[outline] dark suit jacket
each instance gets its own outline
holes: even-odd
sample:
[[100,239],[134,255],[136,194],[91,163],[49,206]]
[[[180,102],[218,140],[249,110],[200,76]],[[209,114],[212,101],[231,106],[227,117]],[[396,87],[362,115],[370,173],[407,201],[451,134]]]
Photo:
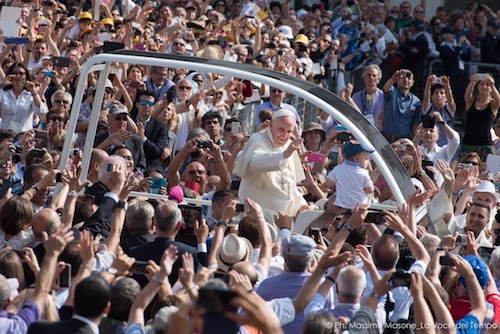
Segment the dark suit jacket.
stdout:
[[[136,169],[143,171],[146,169],[146,161],[145,154],[143,148],[142,139],[133,133],[132,137],[124,141],[124,145],[130,150],[134,158],[134,164]],[[109,137],[109,133],[106,132],[96,136],[94,143],[94,147],[98,147],[103,141]],[[108,153],[111,154],[112,149],[108,149]]]
[[[147,140],[143,144],[143,149],[146,156],[146,165],[149,170],[154,168],[162,170],[161,163],[159,159],[162,154],[164,149],[168,144],[169,137],[167,125],[162,122],[152,117],[146,126],[145,133]],[[131,117],[138,122],[137,113],[131,113]]]
[[[177,261],[174,263],[171,275],[169,276],[169,280],[172,285],[178,280],[178,271],[182,266],[182,254],[187,253],[192,253],[195,263],[195,270],[200,262],[203,266],[207,266],[208,254],[206,253],[197,253],[196,248],[176,241],[171,239],[163,238],[156,238],[154,241],[138,246],[132,248],[129,252],[129,256],[133,257],[137,260],[144,261],[152,260],[159,264],[165,250],[171,245],[177,246],[179,252]],[[144,275],[134,275],[133,278],[137,280],[141,285],[143,288],[148,282]]]
[[148,243],[154,241],[155,237],[154,235],[149,233],[139,234],[134,234],[130,233],[128,229],[124,226],[120,239],[120,245],[125,253],[128,254],[131,248]]
[[94,197],[94,204],[99,205],[100,205],[102,201],[104,196],[109,190],[103,183],[99,182],[95,183],[85,190],[85,194],[93,195]]
[[84,230],[85,229],[90,231],[94,237],[100,233],[104,238],[108,236],[110,231],[111,217],[115,208],[116,204],[115,200],[109,197],[104,197],[100,204],[98,209],[91,217],[87,219],[83,225],[80,230]]
[[75,319],[72,319],[64,321],[58,322],[41,321],[37,321],[32,324],[31,325],[28,330],[28,334],[50,334],[61,333],[84,334],[93,334],[91,328],[85,323],[79,320]]

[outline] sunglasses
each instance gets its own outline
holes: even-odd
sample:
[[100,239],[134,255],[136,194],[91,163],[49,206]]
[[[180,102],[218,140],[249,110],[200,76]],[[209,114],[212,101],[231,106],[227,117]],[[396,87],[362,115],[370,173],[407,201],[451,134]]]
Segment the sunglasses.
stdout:
[[150,107],[154,106],[155,102],[151,101],[142,100],[139,102],[141,106],[145,106],[148,105]]
[[54,103],[65,104],[65,105],[70,103],[69,101],[65,100],[54,100]]
[[115,115],[115,120],[118,121],[127,121],[127,116],[125,115]]
[[49,120],[55,122],[63,122],[64,120],[64,118],[59,116],[53,116],[52,118],[51,116]]
[[171,44],[174,46],[185,46],[185,44],[179,42],[175,42]]
[[466,163],[474,166],[478,166],[480,164],[477,162],[466,162]]
[[186,86],[178,86],[179,90],[192,90],[192,87]]

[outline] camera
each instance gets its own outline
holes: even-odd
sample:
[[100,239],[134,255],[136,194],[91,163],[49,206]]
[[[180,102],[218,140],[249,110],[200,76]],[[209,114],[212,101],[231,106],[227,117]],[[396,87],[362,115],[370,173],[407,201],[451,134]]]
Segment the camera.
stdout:
[[462,246],[466,246],[467,244],[467,235],[465,234],[461,234],[457,236],[456,243]]
[[198,147],[201,148],[209,148],[211,147],[211,143],[208,141],[202,141],[198,142]]
[[159,16],[157,13],[153,12],[154,13],[150,13],[148,17],[148,21],[151,22],[156,22],[158,20]]
[[72,150],[71,153],[71,157],[78,157],[80,154],[80,150],[77,148],[76,148]]
[[411,281],[411,275],[409,272],[399,269],[392,275],[392,276],[390,280],[389,279],[389,284],[393,287],[399,287],[403,286],[410,287]]
[[435,124],[435,118],[434,118],[429,115],[422,115],[421,119],[422,123],[424,129],[430,129],[434,128]]

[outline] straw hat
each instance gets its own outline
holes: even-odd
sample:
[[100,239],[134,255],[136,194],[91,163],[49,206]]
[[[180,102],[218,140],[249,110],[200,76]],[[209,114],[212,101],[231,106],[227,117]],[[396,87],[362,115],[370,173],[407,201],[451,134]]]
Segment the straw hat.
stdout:
[[194,53],[196,57],[214,59],[218,60],[222,60],[224,56],[224,53],[220,46],[216,45],[211,45],[207,47],[198,51]]
[[243,237],[239,237],[233,233],[229,233],[224,239],[216,254],[216,258],[220,269],[227,272],[230,266],[236,263],[243,261],[250,261],[253,253],[253,248],[251,242],[247,239]]

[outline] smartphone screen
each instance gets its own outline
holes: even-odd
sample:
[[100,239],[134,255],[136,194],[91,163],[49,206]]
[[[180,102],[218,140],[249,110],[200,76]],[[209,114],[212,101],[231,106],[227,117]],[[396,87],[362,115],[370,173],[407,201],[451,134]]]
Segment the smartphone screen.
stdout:
[[62,288],[69,288],[71,283],[71,265],[67,263],[65,263],[65,267],[64,269],[58,277],[56,281],[57,285]]

